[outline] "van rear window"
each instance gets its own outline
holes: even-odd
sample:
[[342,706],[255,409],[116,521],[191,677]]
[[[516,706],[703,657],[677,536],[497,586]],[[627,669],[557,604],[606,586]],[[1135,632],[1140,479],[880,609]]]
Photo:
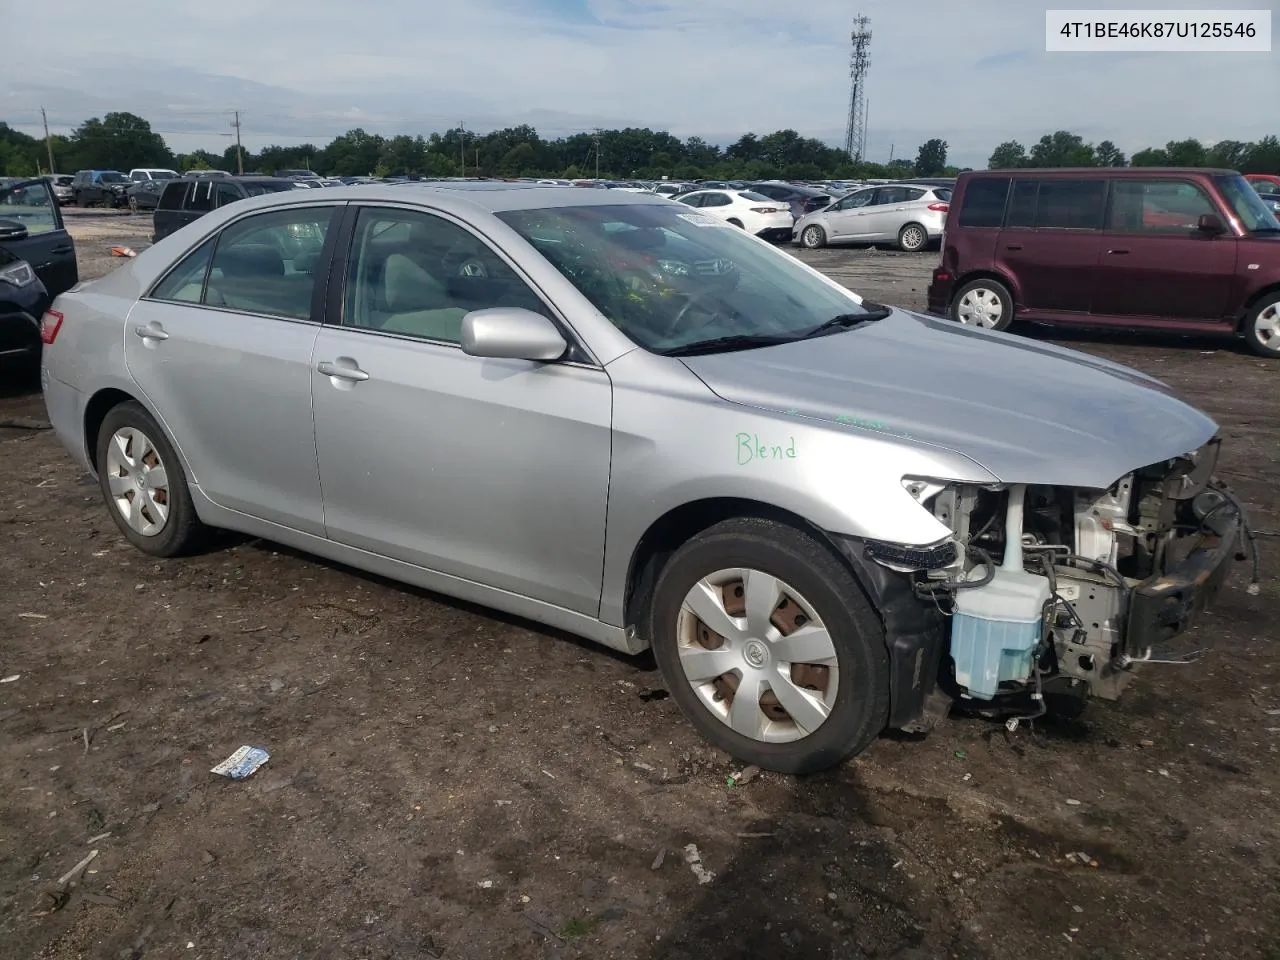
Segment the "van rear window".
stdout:
[[981,177],[970,181],[963,195],[962,206],[959,217],[959,225],[963,227],[986,227],[997,228],[1002,225],[1006,200],[1011,178],[1005,177]]

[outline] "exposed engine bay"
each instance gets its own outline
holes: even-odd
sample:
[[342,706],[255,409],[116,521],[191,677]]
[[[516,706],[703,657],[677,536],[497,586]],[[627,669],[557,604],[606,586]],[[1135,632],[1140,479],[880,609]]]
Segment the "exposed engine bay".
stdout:
[[1168,653],[1167,645],[1214,596],[1234,560],[1254,559],[1252,592],[1257,592],[1257,546],[1232,491],[1213,478],[1219,445],[1216,439],[1195,452],[1134,471],[1105,490],[1024,485],[948,486],[933,480],[903,480],[908,492],[955,532],[949,549],[933,548],[934,563],[899,557],[876,557],[881,564],[912,573],[914,592],[948,618],[950,662],[943,656],[939,680],[945,693],[971,708],[1030,719],[1047,712],[1046,700],[1065,711],[1076,709],[1088,696],[1116,699],[1133,675],[1133,665],[1143,662],[1189,663],[1195,655]]

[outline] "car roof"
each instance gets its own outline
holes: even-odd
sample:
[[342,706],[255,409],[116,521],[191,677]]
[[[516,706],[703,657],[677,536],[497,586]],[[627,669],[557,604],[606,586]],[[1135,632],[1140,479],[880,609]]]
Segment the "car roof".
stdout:
[[352,185],[341,188],[350,199],[402,200],[418,191],[450,195],[492,213],[508,211],[560,207],[605,206],[624,204],[665,204],[671,201],[653,194],[610,190],[597,190],[532,183],[494,181],[428,182],[418,181],[401,184],[371,185]]
[[1237,171],[1221,168],[1185,167],[1088,167],[1044,168],[1015,168],[980,171],[970,171],[960,174],[961,180],[995,175],[1011,176],[1070,175],[1085,178],[1115,178],[1140,177],[1154,175],[1203,175],[1207,176],[1234,175]]

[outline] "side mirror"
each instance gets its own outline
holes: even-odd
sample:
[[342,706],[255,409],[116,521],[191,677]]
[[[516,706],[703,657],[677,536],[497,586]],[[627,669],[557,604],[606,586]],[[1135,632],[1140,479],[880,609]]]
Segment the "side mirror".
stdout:
[[1197,222],[1197,230],[1208,235],[1218,235],[1226,232],[1226,228],[1221,218],[1214,213],[1200,215]]
[[461,334],[461,348],[468,355],[491,358],[520,359],[532,361],[551,361],[562,358],[569,345],[552,320],[526,309],[501,307],[473,311],[463,316]]
[[16,241],[28,238],[28,231],[25,225],[17,221],[4,219],[0,219],[0,241]]

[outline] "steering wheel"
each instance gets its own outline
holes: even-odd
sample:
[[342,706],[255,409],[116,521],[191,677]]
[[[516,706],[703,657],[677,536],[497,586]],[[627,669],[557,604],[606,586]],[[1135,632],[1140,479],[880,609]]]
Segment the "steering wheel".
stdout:
[[[677,312],[665,332],[665,336],[674,336],[681,328],[687,315],[695,306],[712,297],[717,295],[718,291],[712,290],[702,290],[692,293],[683,294],[686,298],[686,302]],[[707,320],[698,325],[695,329],[700,329],[712,322],[719,313],[718,309],[708,313]]]
[[476,257],[469,257],[458,265],[457,272],[457,276],[461,277],[480,278],[488,278],[489,274],[486,266],[482,260]]

